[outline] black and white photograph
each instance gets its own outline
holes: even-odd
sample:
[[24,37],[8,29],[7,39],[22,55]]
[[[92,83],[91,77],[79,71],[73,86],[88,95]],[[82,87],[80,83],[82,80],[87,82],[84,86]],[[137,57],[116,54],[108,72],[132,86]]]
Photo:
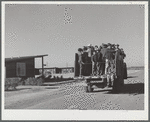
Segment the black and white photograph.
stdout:
[[6,1],[1,3],[2,11],[2,90],[2,119],[7,120],[148,120],[148,1],[106,2],[102,1],[92,2],[72,2],[57,1],[53,2],[43,1],[23,1]]

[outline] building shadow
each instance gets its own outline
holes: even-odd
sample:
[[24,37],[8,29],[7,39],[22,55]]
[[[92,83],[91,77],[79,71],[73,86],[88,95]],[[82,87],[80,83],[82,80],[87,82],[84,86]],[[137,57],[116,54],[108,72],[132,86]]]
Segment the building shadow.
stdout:
[[32,88],[18,88],[20,89],[17,88],[15,89],[9,89],[4,91],[7,92],[18,91],[30,89]]

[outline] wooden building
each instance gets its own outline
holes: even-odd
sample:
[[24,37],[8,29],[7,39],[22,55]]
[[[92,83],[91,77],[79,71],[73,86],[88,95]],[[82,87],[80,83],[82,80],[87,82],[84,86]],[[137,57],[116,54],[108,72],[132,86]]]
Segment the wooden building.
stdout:
[[37,69],[35,69],[35,58],[42,58],[42,74],[44,70],[44,66],[43,61],[44,63],[43,59],[44,61],[43,57],[45,56],[49,56],[47,55],[38,55],[36,56],[29,56],[19,57],[9,58],[5,58],[5,74],[6,78],[17,77],[34,77],[36,75],[37,71]]
[[74,67],[64,67],[59,69],[61,69],[61,72],[62,74],[67,73],[74,73]]
[[[44,72],[51,72],[49,73],[54,74],[61,73],[61,72],[60,68],[56,67],[52,67],[48,68],[44,68]],[[40,75],[42,72],[42,68],[39,68]]]
[[[72,73],[74,72],[74,67],[64,67],[60,68],[56,67],[52,67],[48,68],[44,68],[44,72],[50,72],[52,74],[59,74]],[[39,70],[40,74],[42,71],[42,70],[40,67]]]

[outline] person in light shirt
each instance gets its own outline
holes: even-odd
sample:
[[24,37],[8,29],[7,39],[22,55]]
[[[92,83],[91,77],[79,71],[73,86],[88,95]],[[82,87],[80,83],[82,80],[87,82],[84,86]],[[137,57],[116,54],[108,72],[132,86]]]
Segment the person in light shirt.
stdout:
[[95,76],[97,75],[97,55],[96,51],[93,51],[93,54],[91,58],[92,62],[92,75]]

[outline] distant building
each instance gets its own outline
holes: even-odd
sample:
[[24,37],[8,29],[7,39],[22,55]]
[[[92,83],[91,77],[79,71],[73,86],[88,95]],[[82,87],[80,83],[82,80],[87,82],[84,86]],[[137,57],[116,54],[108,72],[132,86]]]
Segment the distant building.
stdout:
[[61,72],[62,74],[67,73],[74,73],[74,67],[64,67],[59,69],[61,69]]
[[[44,72],[51,72],[51,74],[59,74],[72,73],[74,72],[74,67],[64,67],[60,68],[56,67],[52,67],[48,68],[44,68]],[[39,70],[40,74],[42,70],[40,67]]]
[[144,66],[133,66],[131,67],[126,68],[129,70],[144,70]]
[[[50,72],[52,74],[61,73],[60,69],[57,67],[53,67],[49,68],[44,68],[44,72]],[[42,73],[42,69],[40,68],[39,67],[39,72]]]

